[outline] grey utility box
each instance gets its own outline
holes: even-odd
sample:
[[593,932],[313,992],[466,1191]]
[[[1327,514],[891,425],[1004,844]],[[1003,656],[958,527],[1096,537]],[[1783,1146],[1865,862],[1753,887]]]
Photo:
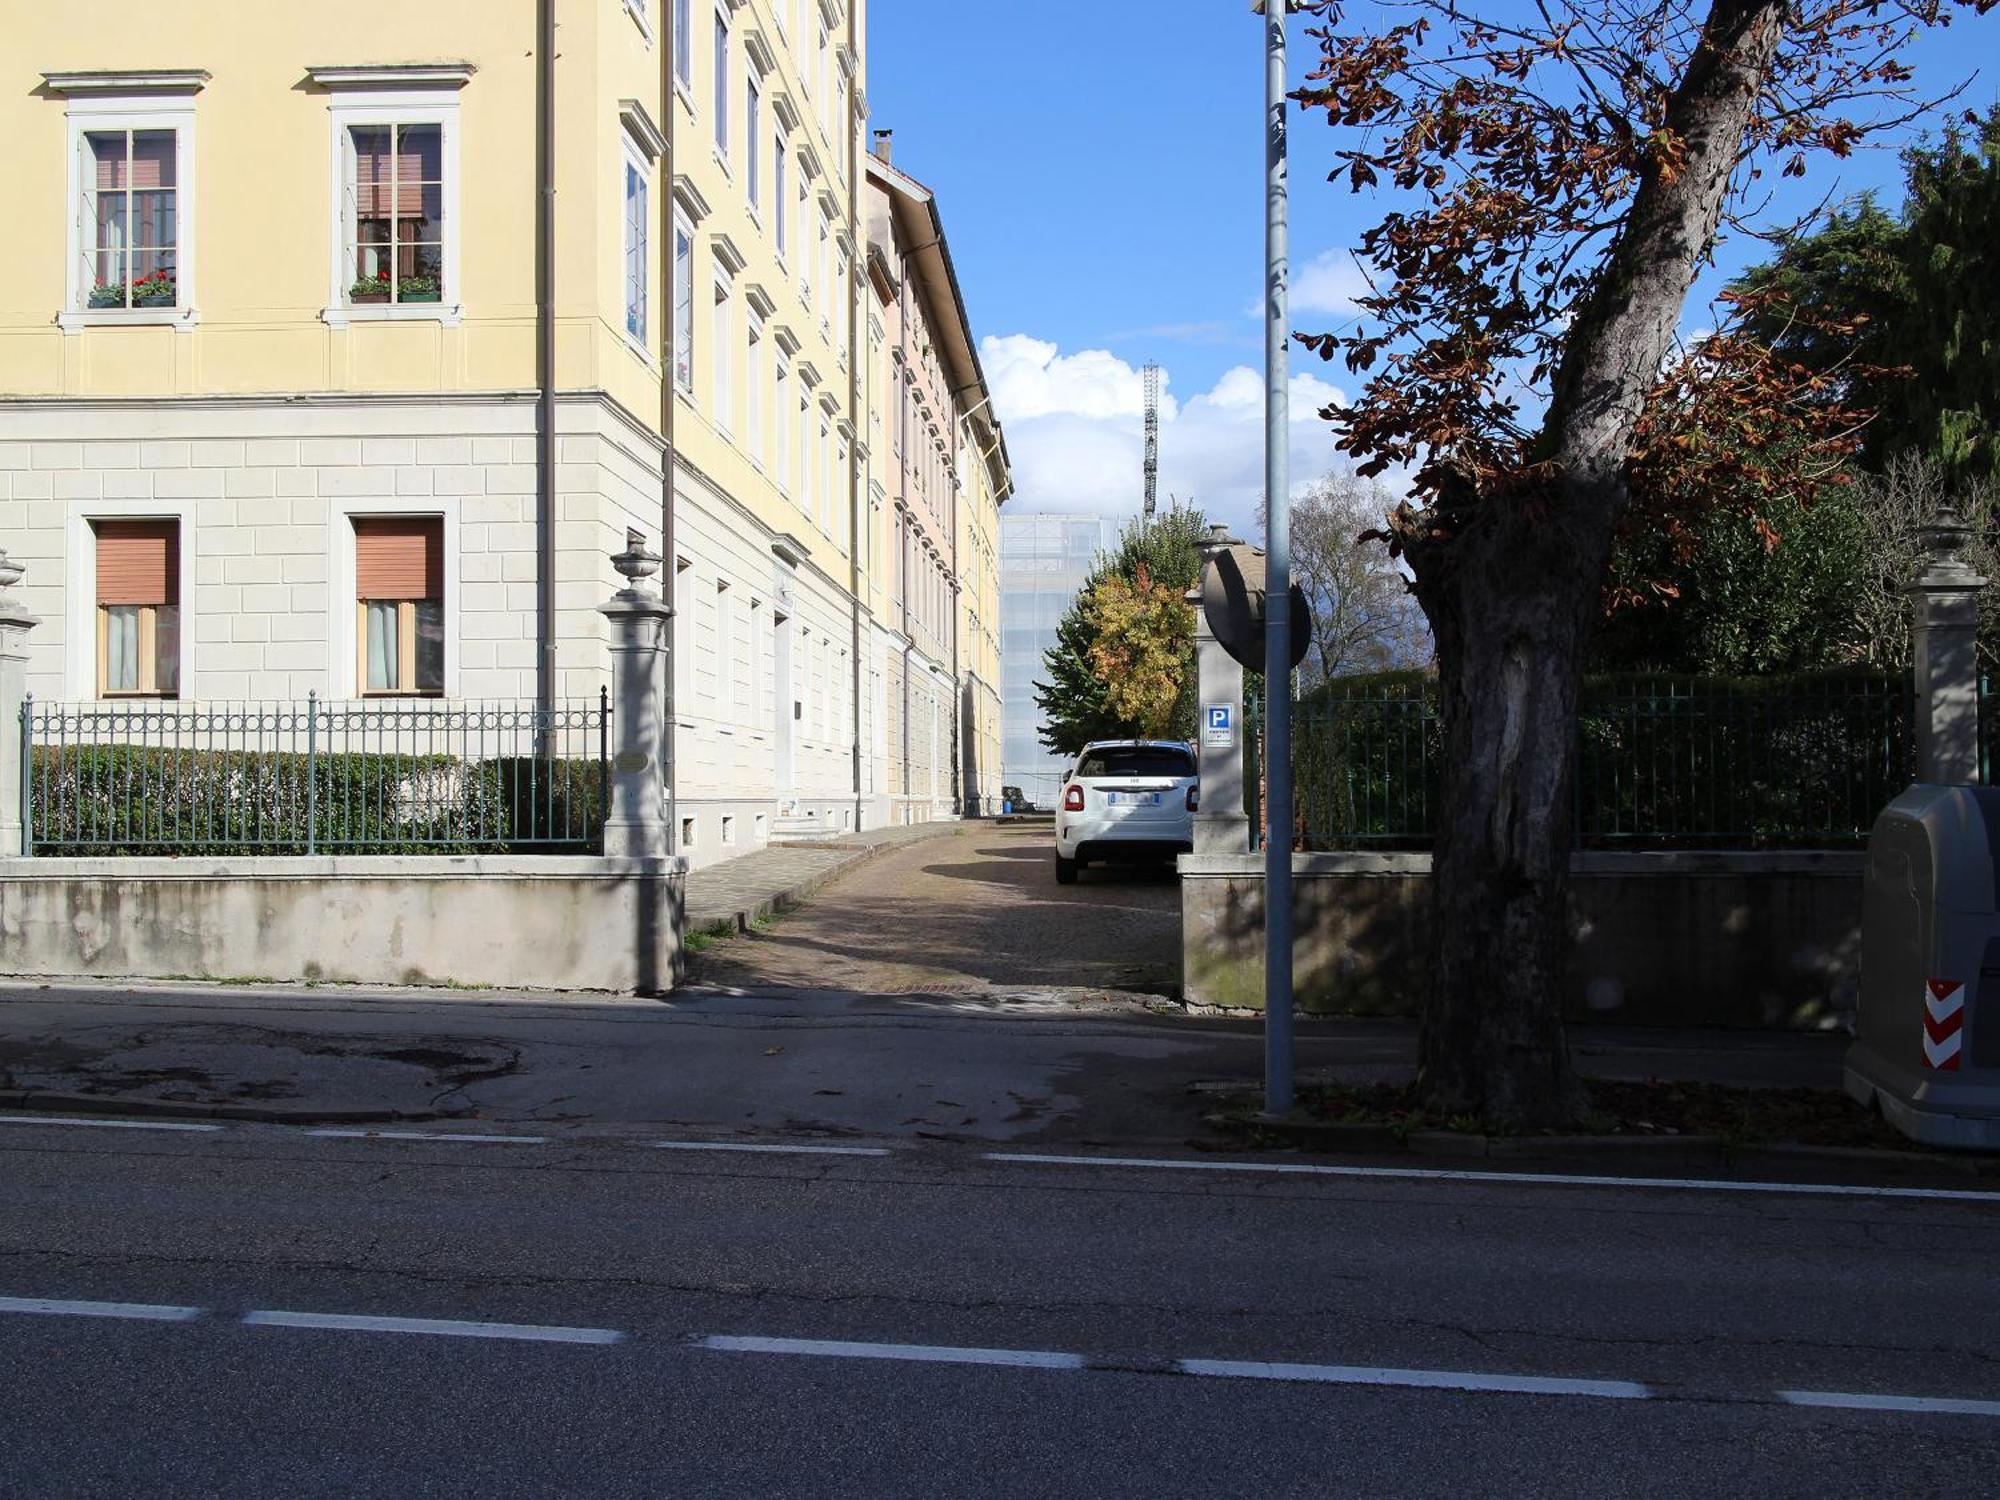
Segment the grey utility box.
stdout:
[[1847,1054],[1846,1090],[1863,1103],[1878,1102],[1885,1119],[1915,1140],[1941,1146],[1988,1147],[2000,1145],[2000,789],[1916,784],[1900,795],[1881,813],[1871,832],[1864,890],[1858,1039]]

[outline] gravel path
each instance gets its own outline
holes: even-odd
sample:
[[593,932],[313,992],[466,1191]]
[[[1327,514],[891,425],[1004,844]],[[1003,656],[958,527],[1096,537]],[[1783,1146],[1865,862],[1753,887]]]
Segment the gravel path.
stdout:
[[889,993],[983,993],[998,990],[1073,988],[1174,994],[1179,977],[1179,891],[1173,870],[1088,870],[1074,887],[1055,885],[1051,826],[971,823],[952,837],[929,840],[880,855],[830,883],[804,907],[749,935],[716,943],[692,958],[690,978],[697,983],[752,989],[795,987]]

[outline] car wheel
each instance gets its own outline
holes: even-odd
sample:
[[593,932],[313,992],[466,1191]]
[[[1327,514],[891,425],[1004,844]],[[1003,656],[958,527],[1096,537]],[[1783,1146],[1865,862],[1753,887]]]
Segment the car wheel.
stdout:
[[1055,859],[1055,872],[1057,883],[1061,885],[1072,885],[1078,880],[1079,862],[1072,858],[1067,858],[1058,854]]

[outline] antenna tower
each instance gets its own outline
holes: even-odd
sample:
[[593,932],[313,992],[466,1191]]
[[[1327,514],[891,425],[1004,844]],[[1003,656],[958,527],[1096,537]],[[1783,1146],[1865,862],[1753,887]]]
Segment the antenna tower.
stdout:
[[1148,362],[1143,368],[1144,414],[1144,458],[1143,462],[1144,492],[1143,516],[1149,524],[1156,513],[1158,465],[1158,420],[1160,385],[1160,366],[1155,362]]

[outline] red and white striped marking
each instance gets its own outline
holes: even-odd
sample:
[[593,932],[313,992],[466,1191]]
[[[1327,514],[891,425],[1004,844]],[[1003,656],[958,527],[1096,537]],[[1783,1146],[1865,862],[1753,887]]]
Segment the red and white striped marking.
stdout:
[[1955,1071],[1960,1068],[1964,1034],[1964,982],[1932,979],[1926,985],[1923,1050],[1926,1066],[1934,1071]]

